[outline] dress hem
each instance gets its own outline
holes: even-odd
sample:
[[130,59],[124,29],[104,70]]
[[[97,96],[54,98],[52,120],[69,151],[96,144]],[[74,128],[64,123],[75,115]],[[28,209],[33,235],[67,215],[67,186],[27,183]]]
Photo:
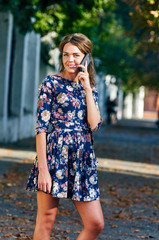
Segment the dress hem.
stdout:
[[[58,197],[51,193],[49,193],[42,191],[43,193],[48,194],[55,198],[62,199],[66,199],[74,201],[83,202],[89,202],[97,200],[100,200],[100,194],[98,197],[88,200],[79,200],[69,197]],[[32,192],[36,192],[40,191],[40,190],[33,188],[28,188],[30,187],[26,188],[26,191]]]

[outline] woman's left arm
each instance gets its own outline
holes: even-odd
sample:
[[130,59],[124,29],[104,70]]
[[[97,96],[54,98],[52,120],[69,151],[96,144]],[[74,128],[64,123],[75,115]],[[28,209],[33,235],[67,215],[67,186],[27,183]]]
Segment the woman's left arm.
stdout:
[[84,71],[85,72],[79,72],[76,77],[79,81],[81,81],[83,87],[84,87],[86,94],[87,114],[87,120],[92,130],[92,131],[96,131],[101,123],[101,119],[100,114],[96,105],[93,95],[92,89],[90,85],[89,75],[87,71],[87,61],[85,65],[86,66],[81,65],[78,65],[78,67],[82,67]]
[[87,111],[87,120],[90,125],[91,129],[96,129],[96,128],[101,120],[101,117],[96,105],[93,97],[92,88],[90,87],[91,88],[87,88],[85,89],[86,95]]

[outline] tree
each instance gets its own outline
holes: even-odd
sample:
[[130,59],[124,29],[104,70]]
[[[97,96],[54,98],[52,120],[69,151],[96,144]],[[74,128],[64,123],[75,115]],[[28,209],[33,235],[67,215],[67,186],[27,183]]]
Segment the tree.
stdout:
[[123,1],[117,0],[118,3],[122,5],[122,9],[127,8],[129,14],[129,18],[128,23],[131,20],[132,25],[125,23],[125,22],[122,16],[119,16],[123,19],[123,24],[125,27],[125,34],[127,34],[136,40],[136,51],[134,52],[134,56],[133,60],[131,64],[133,69],[134,69],[134,73],[133,77],[131,81],[135,86],[143,85],[147,86],[151,88],[159,89],[159,82],[158,84],[159,76],[159,68],[158,64],[159,56],[159,25],[159,2],[154,0],[139,1],[139,0],[134,1],[122,0]]
[[[116,6],[115,1],[106,1],[106,3],[102,3],[99,7],[94,6],[91,11],[84,9],[81,12],[82,16],[81,20],[77,19],[73,24],[72,28],[72,32],[81,32],[85,34],[93,41],[94,45],[93,55],[95,59],[100,59],[98,66],[96,66],[96,70],[104,72],[105,74],[109,74],[113,75],[117,78],[121,78],[124,84],[128,85],[128,80],[132,74],[132,70],[130,66],[131,59],[134,46],[134,42],[130,37],[126,36],[123,37],[124,31],[121,21],[116,19],[115,10]],[[58,43],[61,37],[69,33],[67,27],[64,22],[64,26],[60,30],[57,37],[56,42]]]
[[[71,0],[67,1],[61,0],[52,1],[48,0],[0,0],[0,4],[1,10],[9,10],[13,13],[15,22],[19,27],[21,32],[25,33],[34,29],[37,32],[44,36],[50,32],[56,32],[53,38],[54,46],[53,44],[49,45],[43,43],[43,52],[47,55],[50,48],[58,46],[61,39],[64,35],[75,32],[81,32],[87,35],[94,43],[93,57],[100,60],[96,71],[102,71],[106,74],[110,74],[122,80],[125,89],[131,89],[143,85],[154,88],[159,87],[158,80],[159,76],[158,65],[159,55],[158,51],[159,39],[158,35],[159,19],[159,5],[158,1],[150,0],[135,1],[131,0]],[[47,62],[50,56],[44,56]]]
[[25,1],[17,0],[0,0],[0,10],[3,11],[9,10],[13,13],[15,22],[19,27],[21,32],[25,33],[34,29],[35,31],[40,32],[42,36],[51,31],[56,31],[57,33],[64,29],[64,26],[67,26],[67,32],[71,32],[75,22],[78,20],[82,20],[83,14],[82,14],[85,10],[90,11],[94,8],[101,8],[103,5],[112,2],[109,0],[68,0],[70,1],[62,0],[23,0]]

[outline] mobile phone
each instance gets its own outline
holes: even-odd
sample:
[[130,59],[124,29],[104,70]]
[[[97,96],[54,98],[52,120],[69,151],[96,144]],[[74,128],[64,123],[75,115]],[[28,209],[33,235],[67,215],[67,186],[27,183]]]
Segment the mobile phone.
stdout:
[[[86,54],[82,60],[80,64],[80,65],[84,65],[84,67],[87,60],[87,69],[89,64],[90,64],[91,60],[89,54]],[[81,67],[77,68],[80,70],[78,71],[84,72],[84,71]]]

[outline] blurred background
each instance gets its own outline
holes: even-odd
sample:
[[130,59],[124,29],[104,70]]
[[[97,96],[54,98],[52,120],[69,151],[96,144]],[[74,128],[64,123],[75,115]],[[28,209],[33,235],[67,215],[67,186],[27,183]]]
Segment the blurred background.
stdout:
[[[35,129],[38,87],[47,74],[55,74],[59,72],[59,55],[58,45],[64,36],[71,33],[80,32],[86,35],[92,40],[94,47],[92,52],[95,64],[97,86],[99,97],[99,106],[103,122],[101,129],[94,133],[95,141],[95,151],[100,165],[98,169],[102,206],[106,223],[105,229],[98,240],[123,240],[146,239],[150,238],[159,239],[159,206],[158,202],[159,190],[159,74],[159,2],[154,0],[64,0],[0,0],[0,206],[1,215],[0,222],[0,239],[32,239],[32,235],[35,224],[36,208],[36,198],[34,193],[26,192],[25,188],[32,163],[35,158]],[[75,239],[83,226],[76,211],[69,203],[61,201],[58,215],[51,239]]]
[[159,81],[159,67],[158,63],[159,57],[159,34],[158,30],[159,24],[159,18],[158,1],[151,0],[143,1],[111,0],[66,1],[28,0],[24,1],[16,0],[14,1],[10,0],[6,1],[0,0],[0,34],[1,38],[0,43],[0,127],[0,142],[13,142],[17,140],[34,136],[37,95],[38,87],[45,76],[59,72],[59,56],[58,45],[62,38],[67,34],[75,32],[81,32],[86,35],[92,40],[94,45],[93,54],[96,70],[96,74],[97,86],[99,94],[99,104],[102,118],[105,123],[110,124],[118,119],[150,119],[157,122],[159,105]]

